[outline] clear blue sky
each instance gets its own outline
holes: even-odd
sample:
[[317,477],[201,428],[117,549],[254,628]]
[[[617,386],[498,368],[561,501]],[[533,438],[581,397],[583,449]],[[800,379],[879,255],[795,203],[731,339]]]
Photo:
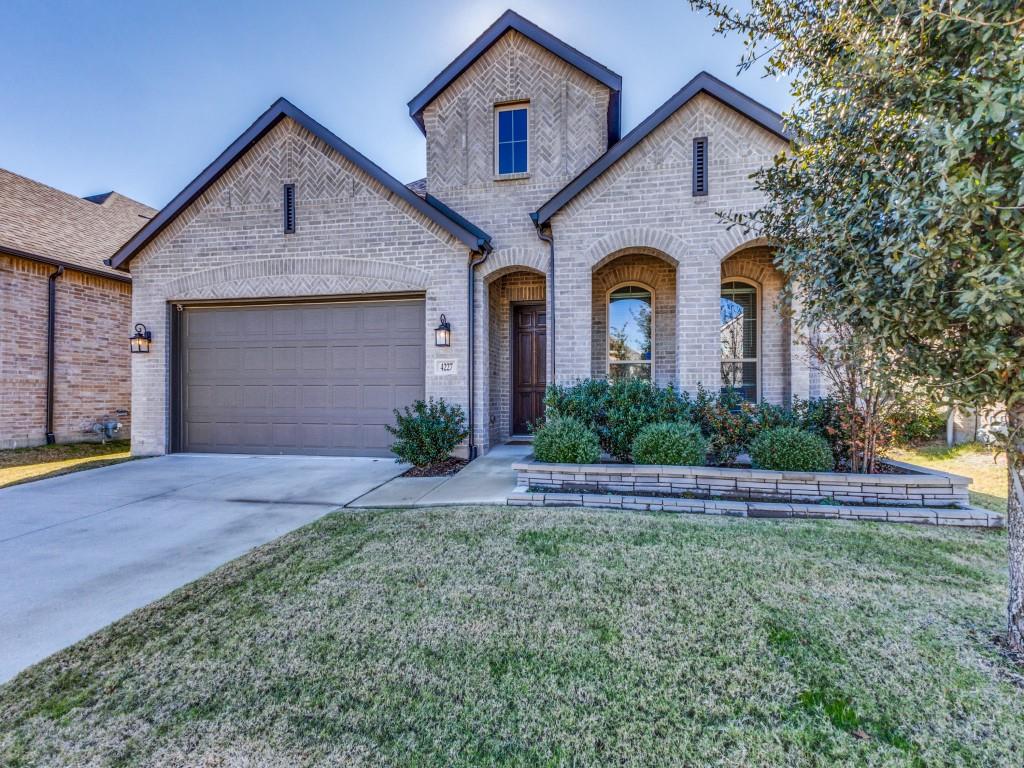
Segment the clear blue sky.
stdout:
[[736,77],[741,41],[712,35],[713,22],[691,11],[686,0],[644,0],[624,3],[596,0],[395,0],[391,2],[332,0],[188,0],[156,2],[152,0],[3,0],[4,60],[0,72],[0,166],[80,196],[114,189],[158,208],[163,206],[279,96],[284,96],[404,182],[424,176],[424,139],[408,115],[406,103],[509,6],[623,76],[623,130],[628,131],[702,68],[779,111],[790,105],[786,83],[763,78],[757,71]]

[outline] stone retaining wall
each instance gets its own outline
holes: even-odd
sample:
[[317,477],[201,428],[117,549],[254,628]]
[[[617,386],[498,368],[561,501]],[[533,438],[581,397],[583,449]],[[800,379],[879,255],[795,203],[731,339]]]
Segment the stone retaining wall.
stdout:
[[703,496],[710,499],[775,501],[780,502],[828,502],[889,507],[969,507],[968,487],[971,479],[896,462],[887,462],[907,474],[802,473],[736,468],[610,464],[583,465],[525,462],[514,464],[519,486],[525,489],[540,489],[544,491],[630,495],[659,494]]
[[911,506],[886,507],[882,506],[853,506],[753,501],[737,501],[609,494],[533,491],[521,486],[508,497],[507,504],[511,506],[564,506],[605,508],[657,512],[691,513],[760,518],[838,519],[856,521],[896,522],[946,526],[999,528],[1004,525],[1003,517],[985,509],[957,507],[934,508]]

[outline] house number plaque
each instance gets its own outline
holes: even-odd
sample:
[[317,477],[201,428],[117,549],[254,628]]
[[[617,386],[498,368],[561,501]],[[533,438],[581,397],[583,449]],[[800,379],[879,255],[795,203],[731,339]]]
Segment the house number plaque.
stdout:
[[457,359],[438,359],[434,361],[434,368],[435,374],[444,376],[457,374]]

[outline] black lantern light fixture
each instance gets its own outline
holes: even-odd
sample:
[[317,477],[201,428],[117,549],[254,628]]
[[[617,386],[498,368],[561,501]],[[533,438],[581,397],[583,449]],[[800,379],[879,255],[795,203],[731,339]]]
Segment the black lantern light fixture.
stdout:
[[445,315],[441,313],[440,320],[440,324],[435,330],[435,346],[440,347],[450,347],[451,341],[451,330],[450,325],[447,321]]
[[135,324],[135,333],[130,340],[132,353],[149,353],[152,339],[152,333],[147,330],[146,326],[141,323]]

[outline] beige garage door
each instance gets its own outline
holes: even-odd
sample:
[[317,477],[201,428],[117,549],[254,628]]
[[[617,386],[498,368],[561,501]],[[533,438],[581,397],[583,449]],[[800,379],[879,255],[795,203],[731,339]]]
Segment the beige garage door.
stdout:
[[422,298],[366,302],[322,303],[185,309],[181,320],[180,379],[181,448],[193,452],[387,456],[392,438],[383,427],[393,422],[393,410],[424,396],[424,303]]

